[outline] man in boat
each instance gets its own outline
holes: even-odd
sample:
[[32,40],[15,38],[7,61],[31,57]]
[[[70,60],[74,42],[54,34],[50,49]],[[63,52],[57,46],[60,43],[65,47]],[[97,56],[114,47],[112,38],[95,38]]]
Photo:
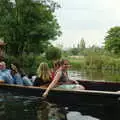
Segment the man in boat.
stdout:
[[68,60],[61,60],[60,64],[61,62],[61,64],[57,71],[56,70],[56,74],[53,80],[50,84],[46,90],[43,95],[43,97],[46,97],[47,96],[49,91],[54,87],[64,89],[80,90],[84,90],[85,89],[84,86],[78,84],[77,81],[73,81],[69,80],[67,72],[67,69],[70,67],[69,62]]
[[10,73],[10,70],[8,69],[6,69],[6,63],[3,61],[1,61],[0,64],[0,79],[5,83],[9,84],[13,84],[14,82],[12,77]]

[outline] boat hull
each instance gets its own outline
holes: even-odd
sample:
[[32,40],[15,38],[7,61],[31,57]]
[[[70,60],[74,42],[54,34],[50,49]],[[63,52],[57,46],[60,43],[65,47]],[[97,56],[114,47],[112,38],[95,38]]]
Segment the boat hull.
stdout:
[[[103,91],[97,90],[80,90],[78,91],[58,89],[52,89],[49,93],[49,94],[45,100],[50,101],[48,102],[56,103],[62,105],[76,105],[82,105],[86,104],[91,105],[107,105],[105,106],[114,105],[120,105],[120,92]],[[42,100],[42,95],[46,88],[44,87],[38,87],[22,86],[14,85],[0,84],[0,90],[5,90],[5,91],[13,93],[15,95],[32,96],[40,97]]]

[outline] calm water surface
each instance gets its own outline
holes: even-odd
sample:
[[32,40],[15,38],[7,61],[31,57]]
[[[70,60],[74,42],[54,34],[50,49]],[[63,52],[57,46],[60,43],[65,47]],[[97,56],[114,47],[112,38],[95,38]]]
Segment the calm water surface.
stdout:
[[95,80],[104,81],[109,81],[120,82],[120,72],[118,71],[97,71],[93,70],[95,71],[89,70],[85,71],[87,70],[71,70],[68,72],[71,79],[82,80],[93,80],[91,81]]
[[[0,120],[120,120],[119,113],[120,115],[120,111],[119,109],[114,107],[114,106],[93,105],[89,105],[73,106],[61,106],[57,104],[52,103],[52,104],[47,101],[43,100],[39,97],[31,96],[28,97],[24,96],[17,96],[14,94],[9,92],[1,91],[0,92]],[[88,73],[84,71],[69,71],[70,78],[73,79],[78,79],[101,80],[105,80],[105,79],[103,75],[99,75],[95,73],[96,75]],[[97,77],[95,77],[93,76],[97,76]],[[102,76],[100,77],[98,77],[98,76]]]

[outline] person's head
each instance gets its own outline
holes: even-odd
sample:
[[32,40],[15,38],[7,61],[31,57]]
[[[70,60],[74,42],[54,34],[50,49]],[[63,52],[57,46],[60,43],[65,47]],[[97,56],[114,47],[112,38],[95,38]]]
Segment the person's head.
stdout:
[[63,70],[67,70],[70,66],[69,61],[65,59],[62,59],[60,62],[61,66]]
[[22,74],[19,64],[15,62],[13,62],[10,66],[10,68],[13,74],[19,73]]
[[58,60],[54,62],[54,70],[56,71],[61,65],[60,60]]
[[1,61],[0,64],[0,70],[5,70],[6,68],[6,63],[3,61]]
[[16,65],[15,64],[11,64],[11,70],[15,71],[17,74],[18,70],[18,69]]
[[50,80],[50,70],[48,64],[46,62],[42,62],[42,64],[41,62],[37,70],[37,76],[41,78],[43,78],[41,79],[48,81],[46,80]]

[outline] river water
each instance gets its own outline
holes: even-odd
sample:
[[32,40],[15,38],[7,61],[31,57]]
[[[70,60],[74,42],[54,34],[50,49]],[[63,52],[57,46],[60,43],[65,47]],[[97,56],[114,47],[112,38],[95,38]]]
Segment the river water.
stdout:
[[109,81],[120,82],[120,72],[118,71],[103,71],[89,70],[72,70],[68,71],[68,72],[70,79],[81,80],[90,80],[95,81],[93,80],[98,81]]
[[[14,94],[9,92],[4,91],[0,91],[0,120],[120,120],[119,113],[120,115],[120,111],[115,108],[113,107],[115,106],[106,106],[108,107],[101,105],[90,105],[72,106],[61,106],[57,104],[52,103],[52,104],[38,97],[32,96],[27,97],[25,96],[17,96]],[[107,78],[101,73],[99,74],[95,72],[91,72],[72,70],[71,72],[71,69],[68,73],[71,79],[94,80],[104,80]],[[113,79],[110,77],[109,77],[110,78],[109,80]]]

